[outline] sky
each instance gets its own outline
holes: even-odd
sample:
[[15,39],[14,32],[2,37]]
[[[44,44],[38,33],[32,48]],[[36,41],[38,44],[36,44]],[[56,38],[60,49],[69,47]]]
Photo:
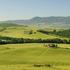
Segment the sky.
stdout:
[[12,20],[25,19],[29,19],[33,17],[40,16],[38,17],[42,17],[57,16],[70,16],[70,0],[0,0],[0,21],[8,20]]

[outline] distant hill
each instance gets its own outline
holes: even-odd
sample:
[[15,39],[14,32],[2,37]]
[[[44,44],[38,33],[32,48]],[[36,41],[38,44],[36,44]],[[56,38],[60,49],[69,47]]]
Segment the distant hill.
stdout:
[[31,19],[25,20],[14,20],[4,21],[7,23],[11,23],[15,24],[13,23],[24,25],[35,25],[41,27],[52,27],[56,28],[54,27],[58,28],[56,27],[61,28],[70,28],[70,16],[66,17],[57,17],[51,16],[53,17],[35,17]]
[[3,23],[1,21],[0,26],[1,27],[7,27],[18,26],[18,24],[12,23],[5,23],[7,22]]

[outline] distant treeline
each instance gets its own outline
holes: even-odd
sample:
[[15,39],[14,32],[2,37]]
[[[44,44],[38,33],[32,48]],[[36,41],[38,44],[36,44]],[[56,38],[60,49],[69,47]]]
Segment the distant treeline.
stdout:
[[51,32],[49,31],[41,30],[37,30],[37,31],[45,34],[49,34]]
[[55,30],[51,31],[43,30],[39,30],[37,31],[45,34],[53,34],[61,36],[70,38],[70,29],[66,30],[59,31]]
[[70,29],[66,30],[60,31],[57,32],[55,32],[53,33],[60,36],[69,37],[70,39]]
[[56,39],[35,39],[23,38],[18,38],[8,37],[4,37],[0,36],[0,44],[14,44],[27,43],[63,43],[70,44],[70,40],[62,39],[54,38]]

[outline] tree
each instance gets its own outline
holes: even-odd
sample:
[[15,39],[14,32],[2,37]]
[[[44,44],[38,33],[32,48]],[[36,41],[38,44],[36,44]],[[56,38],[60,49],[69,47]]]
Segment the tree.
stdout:
[[53,33],[56,33],[56,30],[53,30]]
[[33,30],[31,30],[30,29],[29,34],[33,34]]
[[49,44],[48,47],[55,48],[59,47],[58,46],[57,44]]

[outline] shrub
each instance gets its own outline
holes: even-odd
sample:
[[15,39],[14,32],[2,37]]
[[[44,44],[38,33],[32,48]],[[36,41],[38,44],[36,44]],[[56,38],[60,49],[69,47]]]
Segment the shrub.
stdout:
[[59,47],[58,46],[57,44],[49,44],[48,47],[55,48]]

